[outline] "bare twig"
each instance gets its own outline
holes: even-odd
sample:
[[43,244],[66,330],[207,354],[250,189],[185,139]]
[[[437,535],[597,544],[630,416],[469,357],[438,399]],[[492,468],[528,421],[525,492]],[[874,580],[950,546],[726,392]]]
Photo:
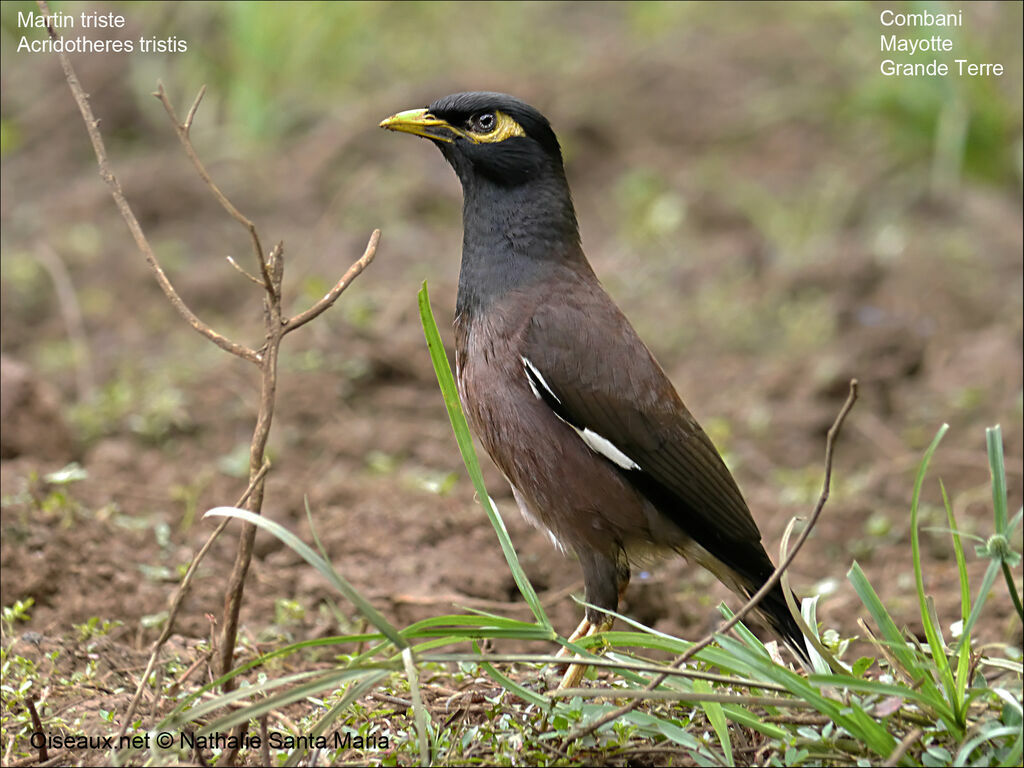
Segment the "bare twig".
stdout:
[[[89,101],[66,54],[60,51],[58,55],[67,81],[81,113],[97,159],[101,176],[109,188],[113,198],[135,241],[154,274],[158,283],[172,305],[193,328],[226,351],[254,363],[260,363],[260,355],[255,351],[230,340],[218,333],[197,317],[181,298],[163,270],[123,192],[121,185],[111,169],[104,142],[98,128],[99,122],[92,111]],[[48,21],[51,15],[46,0],[37,0],[38,5]],[[47,30],[53,40],[59,39],[57,34],[47,20]]]
[[[41,719],[35,706],[35,699],[32,697],[28,697],[25,702],[27,708],[31,719],[33,728],[36,733],[43,734]],[[45,739],[38,747],[39,762],[45,762],[49,759],[45,741]]]
[[374,258],[381,234],[380,230],[376,229],[372,233],[363,254],[347,271],[329,292],[313,306],[288,320],[285,325],[285,334],[289,333],[314,319],[331,306],[348,286],[366,267]]
[[39,244],[35,252],[40,263],[52,278],[57,295],[60,309],[75,356],[76,384],[76,398],[79,403],[84,402],[93,392],[95,385],[90,349],[80,306],[66,266],[58,254],[45,240]]
[[268,272],[267,265],[260,239],[254,223],[240,212],[223,193],[213,180],[200,159],[191,141],[190,134],[191,124],[205,91],[205,85],[201,88],[188,113],[185,122],[179,122],[176,112],[167,95],[162,83],[158,82],[157,90],[153,93],[160,101],[171,120],[184,150],[198,173],[225,211],[248,230],[252,241],[254,253],[260,268],[266,290],[276,299],[279,295]]
[[[282,308],[282,288],[285,260],[284,245],[279,242],[266,255],[254,223],[240,212],[215,183],[197,154],[190,137],[190,131],[206,88],[201,88],[182,122],[179,118],[161,83],[154,94],[162,104],[189,159],[222,208],[248,231],[258,264],[260,279],[255,278],[230,259],[231,264],[265,289],[264,310],[265,342],[259,350],[253,350],[221,336],[200,320],[183,302],[159,264],[111,169],[96,118],[67,56],[59,53],[65,76],[84,120],[104,179],[120,212],[165,294],[180,314],[198,331],[222,348],[259,366],[261,373],[259,408],[250,446],[249,487],[238,504],[257,515],[261,513],[266,473],[265,452],[274,412],[280,344],[285,334],[310,321],[328,308],[373,259],[380,236],[379,230],[374,231],[365,251],[327,295],[308,310],[289,320],[285,318]],[[224,597],[224,615],[218,643],[212,644],[219,655],[218,673],[223,677],[231,671],[245,581],[251,561],[256,527],[246,523],[242,528],[234,562]],[[196,568],[225,526],[225,520],[195,558],[179,589],[167,623],[155,647],[121,729],[123,736],[134,714],[161,647],[169,636],[175,615]],[[49,35],[55,40],[60,38],[49,23],[50,12],[44,0],[37,0],[38,6],[47,19]],[[236,754],[229,749],[221,761],[231,765]],[[231,677],[223,685],[225,691],[231,690],[237,682]],[[244,725],[235,730],[240,736]]]
[[[173,631],[175,620],[198,567],[210,550],[213,544],[230,522],[230,518],[226,518],[216,528],[193,558],[177,590],[161,635],[154,645],[145,670],[129,705],[118,734],[118,740],[125,735],[132,721],[146,684],[155,666],[159,653]],[[262,482],[263,478],[270,467],[270,462],[266,461],[260,471],[253,479],[235,506],[240,506],[245,503],[258,483]]]
[[185,120],[182,125],[182,128],[187,135],[189,132],[200,103],[206,91],[205,83],[200,89],[193,103],[188,112]]
[[267,715],[263,715],[259,720],[259,724],[261,737],[260,750],[261,763],[266,766],[272,766],[269,749],[269,736],[267,724]]
[[896,766],[913,745],[916,742],[923,736],[924,732],[923,728],[915,728],[906,735],[897,746],[882,765],[885,766]]
[[[850,390],[847,398],[826,436],[825,473],[822,490],[806,527],[785,560],[781,562],[767,581],[730,620],[691,647],[672,663],[672,668],[678,668],[700,651],[712,643],[716,634],[727,632],[747,615],[776,585],[785,571],[793,561],[816,523],[829,497],[834,444],[845,420],[858,397],[858,382],[854,378],[850,383]],[[606,724],[619,719],[635,709],[645,699],[641,697],[575,728],[564,740],[568,742],[590,734]],[[658,688],[667,678],[669,674],[661,673],[646,686],[645,690],[651,692]]]
[[229,255],[225,257],[229,263],[240,273],[248,279],[257,285],[263,287],[263,283],[240,266],[232,256]]

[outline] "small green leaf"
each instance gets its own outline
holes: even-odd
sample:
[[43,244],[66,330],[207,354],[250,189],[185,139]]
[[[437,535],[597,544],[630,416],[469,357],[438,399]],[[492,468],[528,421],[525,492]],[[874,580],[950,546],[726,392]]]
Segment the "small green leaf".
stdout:
[[860,677],[875,663],[875,659],[872,657],[861,657],[852,665],[852,675],[855,677]]

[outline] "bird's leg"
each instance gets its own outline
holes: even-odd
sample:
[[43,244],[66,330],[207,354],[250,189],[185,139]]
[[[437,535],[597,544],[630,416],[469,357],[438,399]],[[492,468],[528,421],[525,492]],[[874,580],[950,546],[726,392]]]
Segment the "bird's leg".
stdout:
[[[568,642],[573,643],[584,637],[591,635],[592,623],[586,615],[568,639]],[[568,655],[572,652],[564,645],[555,656],[560,658]]]
[[[615,610],[624,594],[630,579],[630,569],[624,554],[621,550],[613,560],[594,559],[589,560],[580,559],[584,566],[585,580],[589,573],[588,564],[593,563],[603,571],[604,578],[598,581],[604,589],[594,590],[593,596],[589,587],[587,591],[588,602]],[[583,619],[569,639],[570,643],[611,629],[614,621],[613,617],[603,613],[595,612],[588,608]],[[581,681],[587,665],[579,663],[570,663],[567,668],[558,687],[559,690],[577,687]],[[568,648],[563,646],[558,653],[559,657],[567,656],[571,653]],[[613,584],[613,591],[605,589]],[[601,593],[611,591],[611,595]]]
[[[568,640],[572,642],[609,630],[612,626],[614,618],[605,616],[601,619],[593,622],[586,617]],[[578,687],[587,668],[587,664],[575,663],[570,663],[567,668],[558,686],[559,690]],[[563,647],[557,656],[569,655],[568,649]]]

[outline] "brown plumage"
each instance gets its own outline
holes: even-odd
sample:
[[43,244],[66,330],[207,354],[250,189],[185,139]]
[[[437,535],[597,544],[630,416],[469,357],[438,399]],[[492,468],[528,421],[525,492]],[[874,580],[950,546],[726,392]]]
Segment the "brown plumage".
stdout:
[[[503,94],[469,93],[442,98],[425,110],[402,112],[381,125],[431,138],[456,170],[464,190],[464,244],[455,327],[457,380],[471,428],[510,483],[524,516],[547,529],[558,546],[577,555],[583,570],[588,610],[575,637],[611,624],[599,609],[614,610],[629,580],[629,563],[653,554],[678,553],[703,565],[738,594],[749,595],[761,587],[774,569],[742,494],[709,438],[684,405],[661,367],[598,281],[584,255],[557,141],[546,119],[530,106]],[[762,615],[803,656],[802,638],[777,586],[760,605]]]

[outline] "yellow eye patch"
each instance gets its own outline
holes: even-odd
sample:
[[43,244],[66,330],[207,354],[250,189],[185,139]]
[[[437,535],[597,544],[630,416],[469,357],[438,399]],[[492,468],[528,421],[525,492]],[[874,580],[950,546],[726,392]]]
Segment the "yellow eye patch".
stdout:
[[496,125],[492,130],[484,134],[467,131],[461,132],[464,137],[476,143],[498,143],[516,136],[522,137],[526,136],[524,129],[510,116],[500,111],[494,111]]

